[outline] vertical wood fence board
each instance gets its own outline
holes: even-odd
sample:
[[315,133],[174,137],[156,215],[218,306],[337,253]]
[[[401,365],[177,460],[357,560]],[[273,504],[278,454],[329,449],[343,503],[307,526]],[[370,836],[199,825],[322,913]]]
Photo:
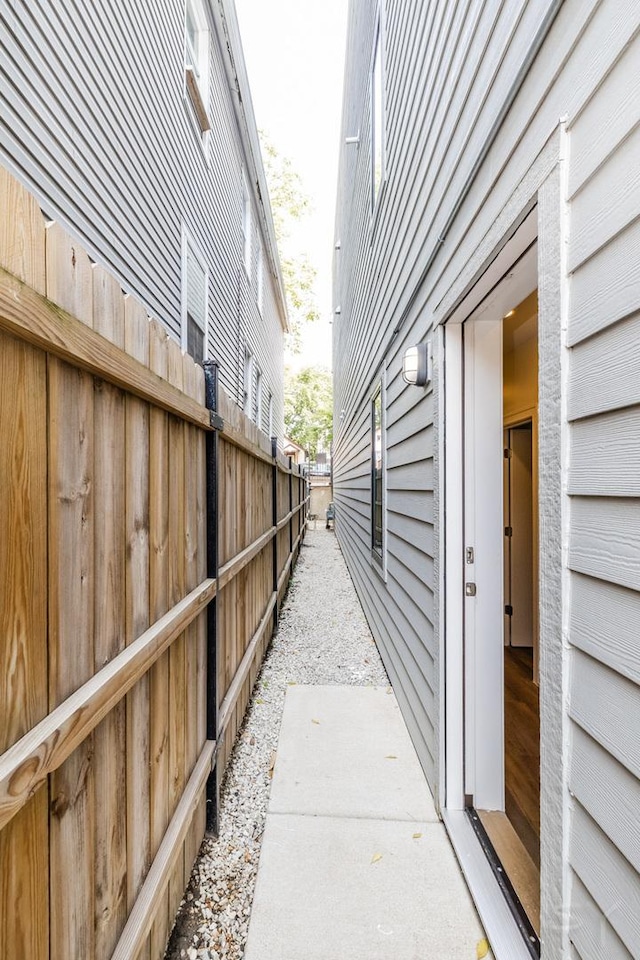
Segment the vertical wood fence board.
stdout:
[[[125,434],[125,396],[120,390],[102,381],[94,380],[94,392],[95,616],[94,673],[123,649],[125,642],[125,452],[123,442]],[[94,731],[94,768],[96,799],[95,878],[95,960],[109,960],[127,917],[126,748],[126,702],[121,700]],[[94,267],[93,302],[94,326],[99,327],[101,334],[119,346],[124,347],[124,301],[118,284],[104,271]]]
[[[0,690],[0,753],[10,746],[47,714],[48,701],[47,652],[47,530],[46,383],[46,358],[40,351],[0,334],[0,435],[3,441],[0,456],[0,580]],[[42,787],[17,818],[0,833],[0,956],[20,955],[48,959],[48,786]],[[28,236],[21,241],[31,250]],[[30,912],[34,918],[33,924],[26,920]]]
[[28,957],[32,960],[49,960],[49,826],[49,795],[48,784],[44,784],[0,833],[0,957]]
[[46,230],[46,294],[49,299],[84,323],[89,327],[93,327],[93,270],[91,261],[82,248],[67,234],[59,223],[51,223]]
[[[94,423],[93,378],[51,357],[48,363],[49,405],[49,706],[55,706],[94,674]],[[93,735],[89,736],[51,777],[50,840],[50,896],[51,902],[50,947],[51,960],[64,960],[69,956],[95,956],[94,904],[95,900],[95,799],[93,757]],[[48,229],[46,242],[47,296],[66,309],[77,311],[85,324],[92,325],[91,265],[87,255],[54,225]]]
[[[169,515],[173,508],[170,500],[169,477],[170,450],[169,415],[153,407],[150,412],[149,456],[150,566],[150,617],[151,623],[166,612],[170,605],[169,590],[170,553],[173,547],[169,535]],[[165,651],[150,670],[150,829],[152,859],[156,854],[168,825],[170,816],[169,797],[169,651]],[[149,938],[151,960],[157,960],[162,957],[169,930],[169,907],[168,890],[159,897],[156,916]],[[163,327],[153,320],[150,324],[150,368],[164,378],[168,378],[169,362],[169,339]]]
[[[197,708],[197,734],[198,754],[203,747],[206,737],[207,689],[207,617],[204,613],[196,620],[197,666],[196,689],[195,693]],[[207,549],[206,538],[206,497],[205,438],[201,433],[197,439],[196,462],[197,462],[196,511],[198,549],[196,561],[198,583],[206,576]],[[206,824],[206,796],[203,795],[194,818],[195,831],[193,857],[195,857],[205,834]],[[204,398],[204,375],[201,367],[196,367],[196,384],[199,398]]]
[[0,217],[0,265],[41,294],[46,294],[45,223],[37,202],[22,185],[3,168],[0,168],[0,209],[3,213]]
[[[131,644],[149,625],[149,568],[150,564],[149,531],[149,409],[147,403],[127,395],[125,418],[126,484],[126,557],[125,584],[126,608],[126,644]],[[150,799],[149,678],[147,674],[127,696],[127,851],[128,869],[127,902],[129,912],[135,903],[151,861],[149,811]],[[149,366],[149,325],[144,311],[134,299],[128,296],[125,300],[125,351],[144,364]],[[139,955],[142,960],[147,960],[149,952],[147,947]]]

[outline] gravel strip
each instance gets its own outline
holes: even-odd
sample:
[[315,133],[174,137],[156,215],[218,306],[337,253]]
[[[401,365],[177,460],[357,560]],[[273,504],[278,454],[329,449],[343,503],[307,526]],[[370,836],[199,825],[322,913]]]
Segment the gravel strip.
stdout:
[[176,922],[165,960],[204,958],[208,960],[239,960],[243,957],[265,822],[272,773],[287,685],[298,684],[386,685],[388,680],[334,534],[322,527],[308,530],[281,614],[279,626],[255,685],[249,707],[229,763],[222,788],[220,814],[220,836],[214,841],[205,838]]

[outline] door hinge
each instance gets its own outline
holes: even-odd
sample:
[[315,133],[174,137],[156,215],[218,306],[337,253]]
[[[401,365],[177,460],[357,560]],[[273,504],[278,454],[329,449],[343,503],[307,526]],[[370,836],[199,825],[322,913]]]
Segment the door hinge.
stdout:
[[476,597],[476,584],[473,582],[465,582],[465,595],[468,597]]
[[513,533],[512,528],[511,526],[508,526],[504,528],[504,535],[507,537],[512,537]]
[[504,451],[504,458],[508,459],[512,457],[512,450],[509,448],[505,448]]
[[513,609],[512,605],[508,604],[506,604],[504,610],[505,608],[505,614],[509,616],[513,616]]

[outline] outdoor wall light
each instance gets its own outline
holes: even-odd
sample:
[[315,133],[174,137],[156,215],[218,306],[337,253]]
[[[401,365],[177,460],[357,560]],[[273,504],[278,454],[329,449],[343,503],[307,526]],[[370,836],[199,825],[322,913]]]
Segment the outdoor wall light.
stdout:
[[432,355],[431,340],[406,349],[403,358],[402,376],[406,383],[418,386],[424,386],[431,382],[432,376]]
[[337,315],[340,315],[341,313],[341,306],[337,306],[335,309],[334,313]]

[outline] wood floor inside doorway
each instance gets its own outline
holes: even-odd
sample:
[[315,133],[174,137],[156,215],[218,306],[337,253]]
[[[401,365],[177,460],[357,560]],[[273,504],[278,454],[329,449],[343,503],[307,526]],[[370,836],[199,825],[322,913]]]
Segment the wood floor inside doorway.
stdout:
[[509,648],[505,649],[505,801],[506,813],[478,811],[483,826],[534,928],[539,932],[540,838],[540,787],[539,783],[540,753],[539,699],[537,686],[533,680],[533,652],[531,648]]

